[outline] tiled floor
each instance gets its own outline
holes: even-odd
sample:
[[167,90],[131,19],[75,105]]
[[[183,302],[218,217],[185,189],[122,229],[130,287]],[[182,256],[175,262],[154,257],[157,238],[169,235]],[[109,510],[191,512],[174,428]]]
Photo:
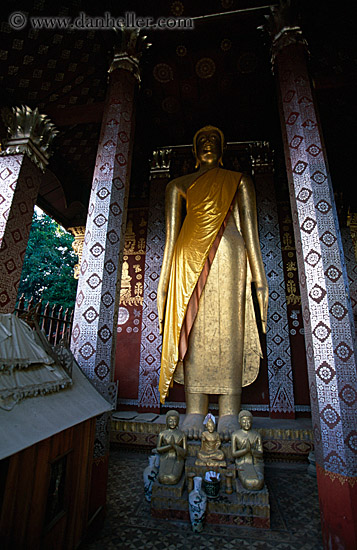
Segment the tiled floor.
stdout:
[[201,534],[193,534],[189,522],[170,521],[151,518],[149,504],[144,500],[142,480],[142,473],[148,462],[147,455],[114,450],[111,454],[109,477],[107,518],[103,529],[94,539],[81,546],[80,550],[132,550],[174,550],[178,549],[211,550],[228,550],[239,549],[262,550],[322,550],[321,530],[316,480],[310,477],[306,472],[306,467],[301,465],[275,463],[266,466],[266,481],[270,494],[271,516],[271,526],[269,530],[240,527],[212,525],[206,524]]

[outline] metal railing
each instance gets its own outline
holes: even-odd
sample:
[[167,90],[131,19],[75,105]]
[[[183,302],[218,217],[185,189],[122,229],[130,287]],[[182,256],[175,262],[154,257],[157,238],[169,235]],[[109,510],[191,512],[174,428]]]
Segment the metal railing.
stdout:
[[73,311],[68,308],[64,310],[63,306],[55,305],[52,306],[47,302],[43,309],[42,298],[36,304],[33,296],[26,302],[24,295],[24,293],[20,298],[14,313],[31,325],[35,319],[36,320],[40,328],[45,334],[47,339],[52,345],[56,345],[63,339],[69,343],[71,335],[73,319]]

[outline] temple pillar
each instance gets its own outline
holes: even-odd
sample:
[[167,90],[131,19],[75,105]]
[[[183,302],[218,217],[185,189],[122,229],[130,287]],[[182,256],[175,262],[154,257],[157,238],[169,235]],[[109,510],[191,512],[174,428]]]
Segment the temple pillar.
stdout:
[[346,264],[347,273],[349,282],[351,302],[353,312],[355,321],[355,327],[356,329],[357,311],[357,273],[356,246],[353,240],[352,232],[350,231],[350,227],[342,227],[341,230],[342,241]]
[[357,262],[357,213],[352,213],[354,214],[349,213],[347,223],[349,228],[354,250],[355,259]]
[[349,214],[347,220],[347,227],[342,229],[342,239],[346,262],[347,272],[349,280],[351,301],[354,316],[356,337],[357,337],[357,213]]
[[143,300],[143,308],[139,380],[138,402],[140,410],[148,409],[153,412],[160,412],[160,398],[158,388],[161,360],[161,351],[162,337],[159,333],[159,328],[157,308],[157,290],[160,274],[165,243],[165,190],[170,177],[170,149],[161,149],[153,152],[150,174],[150,186],[149,211],[147,233],[145,278]]
[[283,264],[277,207],[275,194],[273,154],[267,142],[258,142],[251,146],[251,154],[253,173],[257,191],[257,205],[262,255],[269,288],[269,300],[267,330],[266,340],[267,344],[267,351],[270,418],[295,418],[295,408],[290,346]]
[[318,485],[324,546],[330,549],[348,549],[357,547],[357,405],[356,358],[354,350],[354,325],[349,286],[337,214],[327,161],[306,62],[306,45],[300,29],[292,17],[289,2],[282,2],[279,8],[272,8],[272,15],[269,20],[272,39],[272,60],[277,83],[281,124],[295,236],[305,335]]
[[[88,211],[72,331],[71,348],[82,370],[102,395],[116,404],[116,394],[114,380],[114,365],[121,277],[122,254],[126,224],[132,150],[135,124],[134,120],[135,108],[135,92],[140,79],[139,62],[144,47],[148,47],[146,37],[142,37],[138,29],[130,30],[124,28],[117,31],[118,41],[113,61],[109,70],[109,82],[98,147]],[[90,512],[92,517],[104,509],[105,503],[109,445],[108,417],[97,418],[92,486],[90,501]]]
[[10,137],[5,143],[4,149],[0,154],[0,313],[12,313],[15,308],[17,294],[35,206],[41,181],[42,175],[46,168],[50,154],[50,145],[57,132],[47,116],[39,114],[38,109],[33,110],[28,107],[23,106],[4,112],[4,118]]

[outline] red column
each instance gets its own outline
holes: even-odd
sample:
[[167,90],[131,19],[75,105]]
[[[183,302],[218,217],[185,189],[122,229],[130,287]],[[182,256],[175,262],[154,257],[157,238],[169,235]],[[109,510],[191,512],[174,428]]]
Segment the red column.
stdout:
[[0,157],[0,313],[12,313],[15,307],[19,283],[30,230],[32,221],[32,217],[43,173],[45,169],[49,155],[47,149],[49,143],[56,133],[53,125],[46,116],[39,114],[37,110],[33,111],[27,107],[13,109],[8,115],[9,132],[11,136],[6,143],[5,148]]
[[330,549],[348,549],[357,548],[357,524],[356,520],[357,498],[357,400],[356,359],[354,351],[354,325],[345,262],[331,181],[306,62],[305,45],[299,28],[283,22],[283,13],[273,21],[276,25],[273,41],[273,60],[278,88],[281,122],[296,244],[306,346],[320,505],[324,546]]

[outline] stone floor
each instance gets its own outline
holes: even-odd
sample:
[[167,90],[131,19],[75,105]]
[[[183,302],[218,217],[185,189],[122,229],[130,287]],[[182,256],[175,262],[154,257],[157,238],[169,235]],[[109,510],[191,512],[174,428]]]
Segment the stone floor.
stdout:
[[322,550],[322,544],[318,498],[316,479],[312,478],[307,474],[305,465],[282,463],[267,464],[266,469],[266,481],[270,494],[271,516],[271,526],[269,530],[246,527],[211,525],[206,524],[201,534],[194,534],[188,522],[160,520],[152,518],[150,514],[150,505],[144,500],[142,480],[142,473],[148,462],[147,455],[138,453],[113,450],[110,459],[107,518],[102,531],[94,538],[81,546],[79,550],[132,550],[150,549],[155,550],[193,549],[198,550],[230,550],[237,549],[262,550]]

